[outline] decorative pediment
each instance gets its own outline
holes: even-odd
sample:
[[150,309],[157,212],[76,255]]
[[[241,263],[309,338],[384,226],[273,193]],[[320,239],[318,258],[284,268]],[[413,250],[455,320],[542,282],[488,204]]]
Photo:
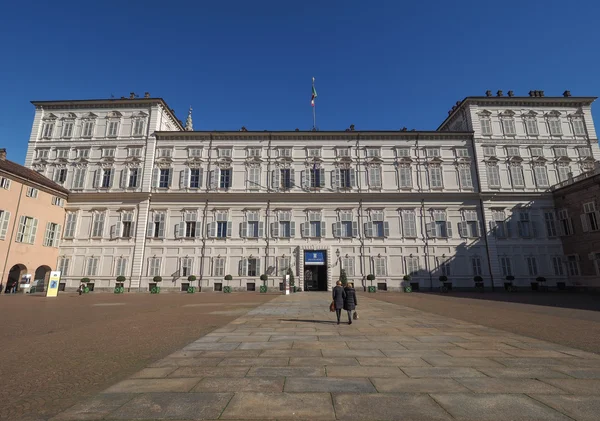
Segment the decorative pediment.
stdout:
[[533,157],[531,161],[533,165],[545,165],[547,161],[547,159],[541,156],[537,156],[539,157]]
[[33,170],[38,171],[36,172],[41,172],[45,171],[46,167],[45,163],[37,163],[32,165]]
[[484,110],[481,111],[477,113],[480,117],[489,117],[493,114],[489,111],[484,109]]
[[82,119],[96,119],[98,116],[95,114],[91,112],[87,113],[82,116]]
[[555,117],[557,118],[561,116],[561,114],[560,112],[556,110],[549,111],[551,112],[546,113],[546,117]]
[[401,157],[396,159],[396,165],[402,165],[406,164],[409,165],[414,161],[409,157]]
[[351,169],[353,165],[351,160],[346,160],[340,159],[336,161],[335,160],[334,165],[335,167],[341,169]]
[[488,165],[497,165],[500,161],[497,157],[493,156],[489,157],[488,157],[483,161]]
[[231,168],[232,164],[232,160],[229,158],[222,158],[222,159],[216,162],[216,166],[221,169],[227,169]]
[[306,159],[305,166],[318,165],[320,165],[323,161],[323,159],[319,157],[311,157]]
[[75,168],[86,168],[88,164],[88,161],[84,158],[77,158],[77,159],[73,161],[70,165]]
[[99,163],[100,167],[104,169],[108,169],[113,168],[114,161],[104,161]]
[[106,156],[101,158],[101,161],[105,163],[114,163],[115,159],[114,157]]
[[203,160],[199,157],[191,157],[187,159],[186,164],[187,165],[189,166],[194,165],[199,165],[203,163]]
[[352,158],[349,156],[348,156],[337,157],[337,161],[341,163],[350,163],[352,162]]
[[509,109],[502,112],[500,114],[501,117],[513,117],[515,116],[515,112]]
[[275,165],[280,168],[286,169],[291,167],[293,163],[294,162],[290,159],[292,158],[282,158],[277,161],[275,161]]
[[532,110],[530,110],[527,112],[522,114],[522,117],[525,118],[536,118],[538,114]]
[[247,165],[253,163],[258,163],[259,165],[264,161],[259,157],[255,156],[251,156],[246,158],[246,163]]
[[171,162],[172,164],[172,159],[169,157],[159,157],[161,158],[157,158],[155,162],[158,164],[166,164],[170,166]]
[[507,159],[507,162],[512,165],[521,165],[523,161],[523,158],[519,156],[512,156]]
[[46,163],[48,162],[48,158],[42,157],[37,157],[33,159],[35,160],[33,161],[41,163]]
[[43,120],[56,120],[57,118],[57,116],[52,113],[47,114],[49,115],[44,116]]
[[131,156],[133,157],[128,157],[125,162],[127,163],[125,164],[133,163],[138,164],[142,162],[140,158],[135,156]]
[[444,162],[443,161],[440,157],[434,157],[430,159],[429,158],[428,165],[440,165]]
[[376,164],[378,165],[383,163],[384,161],[379,157],[371,157],[366,160],[366,162],[369,164]]
[[248,159],[245,164],[248,167],[252,168],[256,168],[261,166],[262,161],[258,160],[256,160]]
[[594,163],[595,161],[593,157],[591,156],[581,157],[580,160],[581,162],[590,163],[588,162]]
[[464,164],[466,165],[470,165],[471,163],[471,161],[470,157],[461,157],[456,159],[456,164],[459,165]]
[[574,118],[583,118],[584,114],[582,109],[580,108],[579,108],[573,113],[569,114],[569,117]]
[[76,119],[77,117],[76,113],[68,112],[63,117],[64,120]]
[[60,157],[62,158],[57,158],[56,161],[57,163],[66,164],[68,163],[68,159],[64,158]]
[[560,156],[555,159],[555,162],[560,163],[566,163],[564,164],[571,162],[572,160],[571,158],[564,156]]
[[122,117],[122,113],[119,113],[121,112],[114,110],[116,111],[112,111],[107,114],[106,118],[120,118]]
[[132,114],[132,118],[144,118],[148,117],[148,114],[142,111],[138,111],[140,112],[134,113]]

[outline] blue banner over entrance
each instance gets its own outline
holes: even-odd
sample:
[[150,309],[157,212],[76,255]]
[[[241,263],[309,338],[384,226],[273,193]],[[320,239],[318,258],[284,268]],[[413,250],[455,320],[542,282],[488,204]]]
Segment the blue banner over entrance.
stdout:
[[307,265],[325,265],[325,251],[305,251],[304,254],[304,264]]

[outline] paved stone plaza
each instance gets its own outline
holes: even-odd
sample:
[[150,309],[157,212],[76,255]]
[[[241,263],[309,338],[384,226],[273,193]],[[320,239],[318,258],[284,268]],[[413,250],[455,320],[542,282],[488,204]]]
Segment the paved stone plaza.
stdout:
[[215,420],[219,419],[252,420],[278,419],[321,420],[595,420],[600,417],[600,355],[420,311],[360,296],[358,309],[361,319],[350,325],[335,325],[335,315],[328,311],[329,293],[303,293],[277,297],[165,358],[155,362],[128,379],[56,416],[53,420]]

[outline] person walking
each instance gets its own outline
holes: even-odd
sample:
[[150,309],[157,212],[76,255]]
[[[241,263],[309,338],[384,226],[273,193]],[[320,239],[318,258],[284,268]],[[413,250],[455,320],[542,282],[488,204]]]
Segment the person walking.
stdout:
[[336,285],[333,289],[332,295],[335,309],[337,318],[337,323],[339,326],[340,322],[341,312],[344,306],[346,295],[343,287],[340,281],[336,281]]
[[356,293],[352,283],[349,282],[344,289],[345,295],[343,308],[347,311],[348,317],[348,324],[352,324],[352,313],[355,309],[357,304]]

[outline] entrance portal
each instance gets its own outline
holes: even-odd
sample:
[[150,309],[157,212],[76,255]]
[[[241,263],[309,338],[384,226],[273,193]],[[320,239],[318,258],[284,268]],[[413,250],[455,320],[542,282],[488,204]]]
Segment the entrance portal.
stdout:
[[304,291],[327,291],[327,258],[325,250],[304,250]]
[[44,265],[39,267],[38,267],[35,273],[34,283],[33,286],[35,286],[35,292],[44,292],[50,276],[51,268],[48,266]]
[[10,269],[9,274],[5,287],[5,292],[10,292],[15,285],[17,288],[22,276],[26,274],[27,270],[26,266],[21,264],[17,264]]

